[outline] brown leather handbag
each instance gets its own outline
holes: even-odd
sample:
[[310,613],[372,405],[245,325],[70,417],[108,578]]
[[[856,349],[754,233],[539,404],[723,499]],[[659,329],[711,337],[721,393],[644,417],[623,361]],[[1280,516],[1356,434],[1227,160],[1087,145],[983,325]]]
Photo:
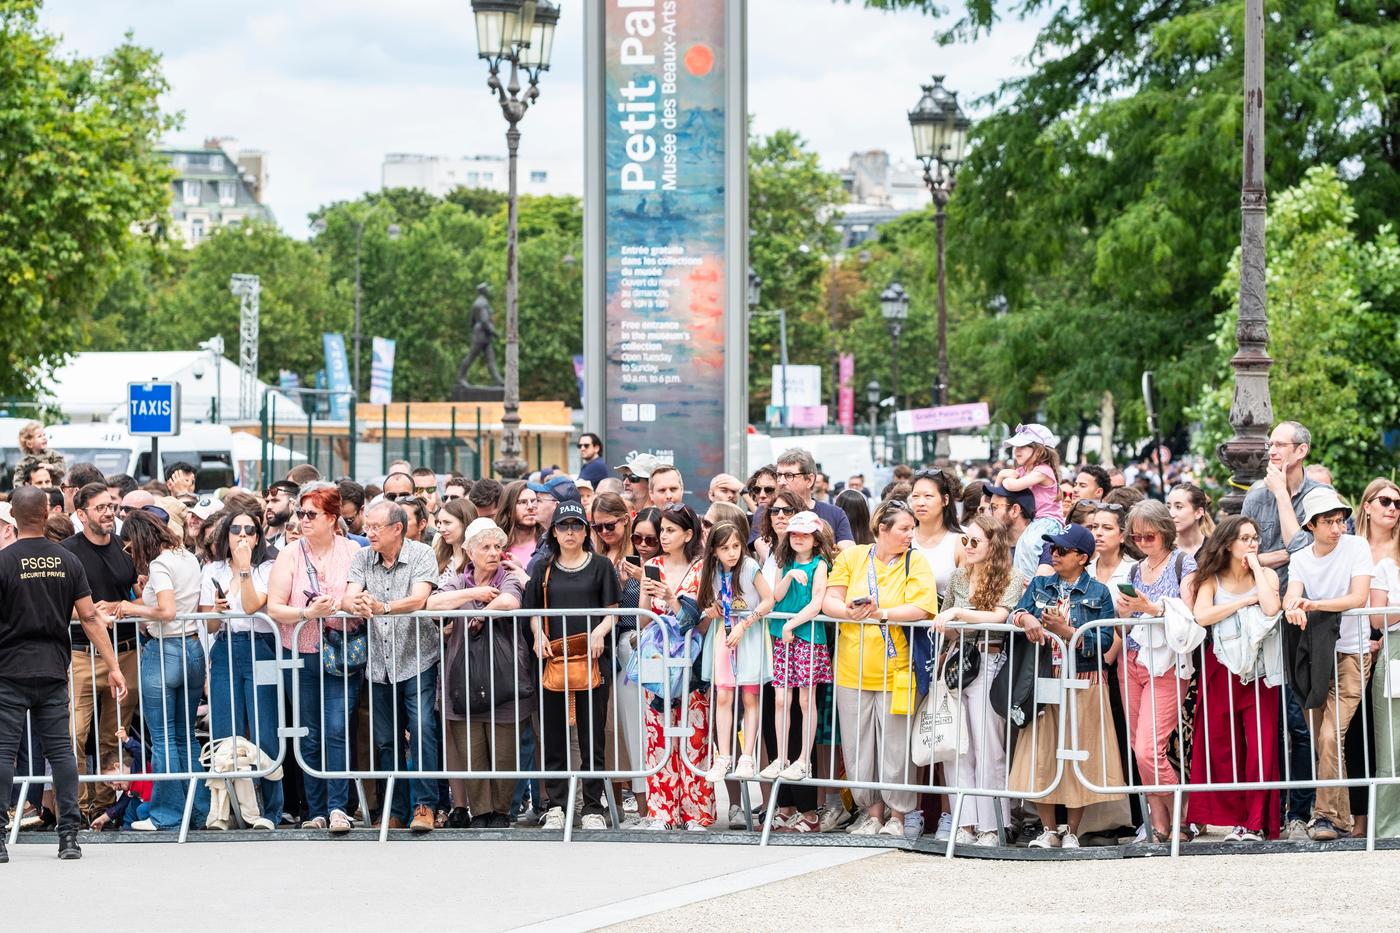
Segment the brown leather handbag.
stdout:
[[[576,721],[576,697],[578,693],[602,686],[602,676],[598,661],[591,656],[589,633],[579,633],[563,638],[549,640],[553,655],[545,659],[541,682],[542,688],[547,691],[568,694],[568,724],[573,725]],[[546,567],[543,584],[544,610],[548,610],[548,587],[552,561]],[[542,620],[545,639],[549,639],[549,619],[547,615]]]

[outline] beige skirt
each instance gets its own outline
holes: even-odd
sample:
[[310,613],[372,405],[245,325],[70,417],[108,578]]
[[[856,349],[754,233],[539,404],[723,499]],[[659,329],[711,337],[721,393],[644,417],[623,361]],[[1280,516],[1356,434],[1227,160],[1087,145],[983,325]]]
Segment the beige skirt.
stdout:
[[[1091,684],[1087,688],[1071,691],[1065,700],[1076,703],[1079,727],[1078,747],[1088,752],[1088,758],[1079,764],[1084,774],[1101,787],[1124,786],[1125,782],[1105,684],[1096,672],[1080,675],[1080,679]],[[1009,778],[1009,790],[1031,793],[1042,791],[1054,781],[1056,771],[1060,705],[1043,706],[1044,712],[1035,720],[1033,736],[1031,726],[1024,727],[1018,735]],[[1091,791],[1079,780],[1071,761],[1066,761],[1057,787],[1046,796],[1035,799],[1035,803],[1058,804],[1073,808],[1124,799],[1124,793],[1104,794]],[[1066,743],[1070,743],[1070,725],[1066,722]]]

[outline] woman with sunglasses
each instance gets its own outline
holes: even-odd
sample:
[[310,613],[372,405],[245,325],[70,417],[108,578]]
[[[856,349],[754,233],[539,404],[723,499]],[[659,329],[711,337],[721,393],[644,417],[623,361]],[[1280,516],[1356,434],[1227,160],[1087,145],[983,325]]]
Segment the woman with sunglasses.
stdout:
[[[952,572],[949,587],[950,606],[936,616],[931,630],[961,651],[978,650],[982,659],[975,679],[963,686],[960,694],[968,726],[968,747],[951,768],[945,765],[956,787],[1004,788],[1007,776],[1005,721],[993,710],[989,698],[990,685],[1005,663],[1003,633],[949,631],[947,626],[954,623],[992,625],[1005,624],[1025,589],[1026,581],[1011,565],[1012,543],[1007,527],[994,516],[973,514],[959,540],[963,552],[960,566]],[[968,797],[964,801],[956,842],[965,845],[993,846],[998,843],[997,827],[1010,825],[1009,803],[1005,798]]]
[[[266,754],[275,760],[281,740],[278,734],[278,694],[275,685],[259,684],[255,675],[256,663],[276,661],[278,632],[270,622],[246,617],[263,610],[275,555],[265,542],[260,510],[243,507],[226,513],[216,524],[210,547],[211,561],[203,567],[199,611],[232,614],[224,623],[208,622],[211,631],[217,631],[210,649],[209,681],[210,741],[218,742],[247,734]],[[254,822],[254,828],[273,829],[283,820],[283,781],[261,780],[262,818]]]
[[[1127,636],[1119,668],[1129,740],[1134,752],[1140,783],[1164,787],[1176,786],[1181,780],[1167,753],[1172,733],[1180,736],[1182,759],[1189,761],[1186,723],[1190,715],[1182,711],[1189,684],[1174,652],[1165,646],[1144,654],[1141,641],[1148,633],[1135,627]],[[1193,605],[1196,559],[1175,548],[1176,526],[1168,507],[1157,500],[1146,499],[1134,506],[1127,517],[1132,540],[1144,557],[1132,570],[1128,580],[1135,593],[1122,597],[1120,607],[1136,618],[1152,619],[1165,616],[1165,599],[1175,597]],[[1170,791],[1147,794],[1154,842],[1169,842],[1172,802]]]
[[[200,568],[194,555],[184,547],[182,539],[160,519],[156,505],[128,515],[122,533],[139,579],[145,579],[139,602],[121,601],[117,608],[117,618],[140,619],[146,639],[140,653],[140,697],[143,721],[152,745],[151,773],[176,773],[199,770],[200,743],[194,732],[198,706],[204,685],[207,658],[200,640],[201,622],[177,619],[178,615],[197,612],[200,594]],[[148,818],[131,824],[137,830],[174,829],[182,824],[187,784],[182,781],[156,781]],[[196,793],[194,825],[204,825],[207,810]]]
[[797,513],[805,510],[806,506],[797,494],[788,490],[781,490],[776,493],[758,518],[758,533],[753,543],[753,549],[760,565],[766,567],[772,564],[772,558],[782,538],[786,535],[788,522]]
[[749,478],[744,491],[744,500],[751,510],[750,517],[751,525],[753,512],[768,505],[777,489],[776,465],[770,464],[757,468]]
[[[338,488],[330,483],[302,490],[295,516],[301,522],[302,538],[280,551],[269,580],[267,612],[279,625],[283,647],[301,658],[301,669],[287,672],[285,690],[290,697],[293,677],[297,677],[300,722],[307,730],[299,745],[302,761],[315,770],[343,771],[350,767],[348,752],[351,727],[364,679],[362,671],[337,675],[325,672],[321,656],[323,629],[340,629],[361,623],[334,617],[348,586],[352,560],[359,547],[339,532],[341,501]],[[300,828],[348,832],[351,828],[348,781],[325,780],[306,773],[304,783],[308,813]]]
[[1210,514],[1211,500],[1204,491],[1192,483],[1182,482],[1173,487],[1166,499],[1167,506],[1172,516],[1177,533],[1176,548],[1194,558],[1214,530],[1215,523]]
[[539,495],[528,488],[527,482],[518,480],[506,485],[496,516],[497,523],[507,535],[506,557],[509,563],[521,568],[528,567],[543,535],[543,530],[539,523],[537,512]]
[[[1400,487],[1387,478],[1377,478],[1367,486],[1356,514],[1356,533],[1370,545],[1374,567],[1370,603],[1372,607],[1400,607]],[[1371,615],[1371,629],[1384,632],[1372,679],[1370,698],[1373,709],[1370,718],[1374,732],[1375,775],[1391,779],[1400,773],[1400,695],[1393,698],[1387,695],[1400,692],[1386,687],[1400,676],[1392,672],[1400,669],[1400,614]],[[1374,833],[1378,837],[1400,837],[1400,784],[1382,784],[1377,787]],[[1348,750],[1361,743],[1349,739],[1346,744]]]
[[[666,830],[683,826],[688,830],[701,831],[714,822],[714,791],[700,770],[710,744],[708,686],[692,676],[691,689],[680,712],[658,709],[660,701],[654,698],[646,709],[646,759],[649,767],[664,757],[664,764],[647,779],[648,830]],[[634,527],[639,533],[649,526],[658,527],[660,554],[645,562],[644,568],[658,568],[660,574],[642,580],[642,598],[656,614],[678,615],[682,595],[698,600],[702,544],[698,516],[686,505],[672,505],[663,512],[650,508],[638,513]],[[692,731],[689,737],[672,748],[664,733],[666,725],[681,717]],[[699,632],[689,639],[693,658],[700,656]]]

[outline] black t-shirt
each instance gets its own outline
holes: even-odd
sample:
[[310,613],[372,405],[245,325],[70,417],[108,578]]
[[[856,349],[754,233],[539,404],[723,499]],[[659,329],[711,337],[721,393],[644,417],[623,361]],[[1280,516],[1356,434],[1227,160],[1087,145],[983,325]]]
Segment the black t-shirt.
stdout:
[[[530,610],[554,609],[603,609],[617,605],[620,601],[620,592],[615,570],[610,561],[591,553],[588,563],[579,570],[571,571],[562,569],[557,562],[542,567],[527,583],[522,598],[522,608]],[[544,621],[551,640],[589,631],[592,626],[601,623],[605,616],[567,616],[562,618],[553,616]],[[546,594],[546,575],[548,580]]]
[[0,552],[0,678],[67,681],[71,646],[69,628],[74,602],[91,594],[82,562],[67,549],[44,538],[22,538]]
[[[100,546],[92,543],[85,535],[78,533],[64,540],[61,544],[79,558],[83,565],[93,600],[110,602],[138,598],[132,591],[136,583],[137,576],[133,560],[122,547],[120,540],[114,535],[110,537],[108,544]],[[118,648],[134,647],[137,637],[137,622],[118,622],[115,627],[114,638]],[[73,626],[72,641],[74,650],[86,650],[90,643],[80,626]]]

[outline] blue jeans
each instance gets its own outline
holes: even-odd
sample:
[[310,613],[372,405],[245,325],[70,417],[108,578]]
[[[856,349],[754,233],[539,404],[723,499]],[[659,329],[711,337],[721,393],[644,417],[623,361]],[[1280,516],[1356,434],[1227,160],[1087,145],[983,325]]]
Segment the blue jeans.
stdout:
[[[364,680],[362,672],[343,677],[324,673],[320,653],[299,654],[303,666],[298,671],[287,671],[286,689],[290,691],[293,675],[298,679],[300,724],[308,731],[300,740],[299,747],[304,772],[308,768],[326,772],[347,771],[352,767],[349,752],[354,716]],[[304,786],[309,818],[328,817],[331,810],[354,811],[349,806],[349,781],[345,779],[324,779],[304,773]]]
[[[372,683],[372,716],[371,731],[378,770],[416,771],[431,770],[437,768],[439,728],[435,724],[434,706],[437,698],[437,667],[433,666],[420,674],[394,684]],[[396,780],[390,815],[407,822],[411,807],[424,806],[434,808],[439,797],[435,779]],[[406,750],[402,738],[405,727],[410,735]]]
[[[142,716],[152,747],[151,774],[178,773],[200,770],[200,745],[193,731],[205,677],[205,654],[198,638],[191,636],[148,640],[140,652],[140,684]],[[159,829],[176,828],[182,822],[188,784],[179,780],[154,781],[149,817]],[[208,807],[202,807],[196,793],[192,825],[203,827]]]
[[[537,743],[531,720],[527,719],[520,723],[520,769],[525,770],[537,770]],[[524,798],[528,795],[537,811],[541,812],[542,803],[540,781],[536,779],[521,779],[517,781],[512,800],[512,815],[519,815],[524,810]]]
[[[1285,699],[1285,731],[1288,742],[1284,759],[1286,768],[1285,775],[1286,779],[1295,781],[1308,779],[1314,776],[1314,763],[1310,733],[1306,716],[1300,705],[1298,694],[1288,683],[1282,688]],[[1284,795],[1286,807],[1284,826],[1295,819],[1310,822],[1316,792],[1313,788],[1285,790]]]
[[[231,632],[226,628],[219,632],[211,649],[210,686],[211,741],[216,742],[233,736],[248,736],[270,758],[277,759],[280,743],[278,732],[278,693],[275,684],[258,686],[255,682],[254,661],[275,661],[277,654],[276,636],[270,633]],[[258,782],[262,801],[262,815],[277,826],[282,820],[284,794],[282,781],[262,779]]]

